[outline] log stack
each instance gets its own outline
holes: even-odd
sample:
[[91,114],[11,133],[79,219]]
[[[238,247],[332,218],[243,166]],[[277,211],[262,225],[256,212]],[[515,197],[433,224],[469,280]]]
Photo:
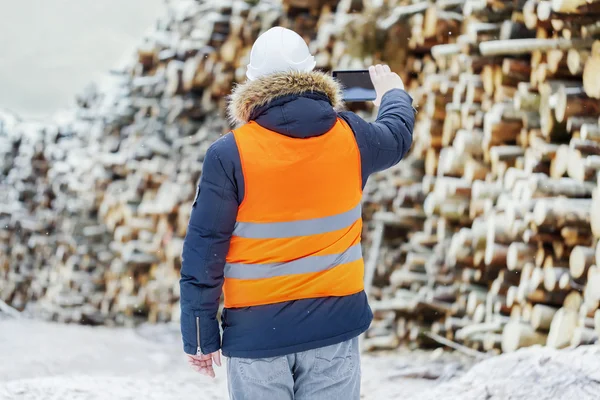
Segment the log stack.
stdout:
[[[597,57],[600,46],[597,25],[600,14],[600,1],[468,1],[428,2],[396,8],[396,15],[403,15],[403,10],[414,10],[404,23],[414,32],[408,47],[413,50],[403,71],[416,77],[409,82],[419,110],[409,165],[417,165],[412,159],[424,160],[421,178],[401,184],[391,207],[379,207],[371,223],[371,235],[380,241],[370,292],[376,321],[367,333],[366,349],[393,348],[404,342],[420,346],[437,346],[436,335],[476,350],[493,352],[510,351],[537,343],[557,348],[597,342],[599,329],[600,201],[598,165],[600,100]],[[446,34],[426,35],[431,16],[443,16],[433,26],[457,27]],[[398,232],[408,215],[421,217],[409,228]],[[386,174],[402,176],[404,164]],[[418,48],[429,41],[427,52]]]
[[[52,124],[34,125],[8,114],[0,115],[1,194],[0,201],[0,298],[15,307],[56,321],[96,324],[125,324],[177,320],[179,316],[179,272],[182,246],[206,151],[212,142],[230,129],[223,115],[226,98],[234,82],[243,79],[250,47],[260,32],[286,16],[279,1],[263,1],[254,6],[244,1],[206,1],[183,0],[170,3],[166,16],[157,23],[155,32],[146,37],[131,62],[124,68],[111,71],[111,83],[105,87],[88,87],[77,99],[78,106],[71,115]],[[294,13],[297,19],[310,14],[307,10]]]
[[[418,110],[412,151],[398,166],[372,177],[364,191],[366,277],[375,319],[364,340],[366,349],[394,348],[404,343],[425,347],[440,346],[436,338],[442,337],[480,351],[509,351],[541,342],[556,347],[595,342],[600,332],[600,194],[599,187],[600,153],[600,90],[598,77],[600,54],[599,0],[548,1],[446,0],[428,1],[312,0],[254,1],[182,0],[170,3],[168,13],[144,41],[129,66],[111,72],[114,83],[106,88],[90,88],[77,98],[78,106],[71,117],[47,126],[34,125],[7,114],[0,115],[0,298],[18,309],[39,313],[53,320],[99,324],[133,324],[140,321],[178,320],[178,282],[182,243],[207,147],[230,128],[223,117],[226,97],[234,83],[243,81],[250,48],[257,35],[277,23],[295,29],[308,41],[321,69],[352,69],[384,61],[401,74]],[[366,104],[353,104],[348,107],[371,120],[375,110]]]

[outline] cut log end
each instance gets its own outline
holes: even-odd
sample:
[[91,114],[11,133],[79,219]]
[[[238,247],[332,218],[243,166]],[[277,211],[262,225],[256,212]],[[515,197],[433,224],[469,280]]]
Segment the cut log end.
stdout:
[[585,64],[583,75],[583,83],[585,92],[588,96],[593,98],[600,99],[600,79],[598,79],[598,71],[600,71],[600,53],[599,55],[595,55],[589,58]]
[[546,341],[546,337],[544,334],[537,332],[529,325],[517,322],[509,322],[504,328],[502,334],[502,343],[501,347],[503,352],[514,352],[520,348],[535,345],[544,344]]
[[571,252],[569,259],[569,263],[570,273],[573,278],[580,278],[586,274],[589,269],[593,264],[595,260],[595,253],[594,249],[582,246],[575,246]]
[[535,304],[531,309],[531,318],[530,323],[534,330],[548,330],[550,327],[553,318],[557,310],[556,308],[548,306],[541,304]]

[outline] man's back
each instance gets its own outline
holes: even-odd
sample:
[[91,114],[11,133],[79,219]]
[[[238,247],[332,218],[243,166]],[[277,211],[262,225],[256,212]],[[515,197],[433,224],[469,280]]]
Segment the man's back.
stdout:
[[[247,376],[256,371],[249,366],[284,364],[297,360],[326,360],[318,368],[305,365],[294,373],[290,368],[284,379],[302,381],[302,371],[313,376],[312,381],[318,387],[315,368],[325,377],[345,367],[335,364],[347,358],[346,364],[353,363],[351,354],[358,354],[355,339],[370,326],[372,314],[362,287],[364,274],[360,246],[361,227],[360,204],[362,189],[369,175],[396,164],[410,148],[414,118],[410,95],[399,89],[385,90],[377,122],[367,123],[354,114],[342,111],[341,88],[329,75],[312,71],[270,73],[242,84],[235,89],[230,102],[230,116],[240,127],[213,143],[207,154],[184,245],[181,287],[181,321],[185,353],[203,356],[221,350],[236,366],[229,377],[245,384],[229,390],[239,394],[252,385],[263,388],[271,383]],[[225,293],[225,307],[222,314],[223,339],[222,343],[216,316],[222,289]],[[349,379],[347,389],[356,391],[356,369],[349,369],[338,379]],[[343,391],[350,397],[356,392]]]

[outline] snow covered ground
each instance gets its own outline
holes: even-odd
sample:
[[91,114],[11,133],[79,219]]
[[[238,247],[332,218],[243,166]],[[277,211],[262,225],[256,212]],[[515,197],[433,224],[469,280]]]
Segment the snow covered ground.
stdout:
[[[8,319],[0,311],[0,400],[123,400],[127,399],[162,400],[188,399],[209,400],[227,399],[226,378],[224,369],[218,369],[215,381],[202,376],[189,368],[180,348],[178,328],[172,325],[146,326],[135,329],[94,328],[74,325],[63,325],[23,319]],[[475,365],[465,373],[465,358],[439,350],[433,352],[401,350],[379,355],[363,355],[362,365],[363,379],[362,399],[379,400],[596,400],[600,397],[600,346],[587,346],[561,351],[537,346],[485,360]]]
[[108,70],[125,58],[129,59],[144,33],[150,29],[165,10],[164,0],[0,0],[0,31],[1,43],[0,50],[0,108],[6,108],[25,118],[48,118],[55,113],[72,105],[76,94],[80,93],[88,83],[101,81]]
[[[63,325],[30,320],[0,319],[0,400],[74,400],[127,399],[162,400],[189,399],[208,400],[227,399],[226,378],[224,367],[216,370],[217,376],[214,380],[201,376],[189,368],[181,349],[177,326],[146,326],[135,329],[94,328],[72,325]],[[417,399],[419,393],[460,372],[462,361],[457,355],[438,352],[434,353],[402,351],[380,356],[363,355],[363,399]],[[420,375],[424,369],[442,377],[439,381],[401,376]]]

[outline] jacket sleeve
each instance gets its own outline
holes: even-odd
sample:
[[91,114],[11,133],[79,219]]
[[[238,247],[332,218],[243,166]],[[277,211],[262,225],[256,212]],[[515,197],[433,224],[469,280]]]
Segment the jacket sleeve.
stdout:
[[363,184],[370,174],[384,170],[396,164],[406,155],[412,143],[412,138],[415,119],[415,111],[412,105],[412,98],[406,91],[399,89],[393,89],[383,96],[376,121],[372,123],[368,123],[352,112],[343,112],[339,115],[348,123],[354,132],[361,153]]
[[205,157],[202,174],[193,206],[183,247],[180,285],[181,329],[185,353],[195,355],[199,350],[205,355],[221,349],[221,338],[217,315],[224,278],[224,265],[237,215],[238,201],[235,180],[226,159],[224,151],[228,141],[225,136],[211,145]]

